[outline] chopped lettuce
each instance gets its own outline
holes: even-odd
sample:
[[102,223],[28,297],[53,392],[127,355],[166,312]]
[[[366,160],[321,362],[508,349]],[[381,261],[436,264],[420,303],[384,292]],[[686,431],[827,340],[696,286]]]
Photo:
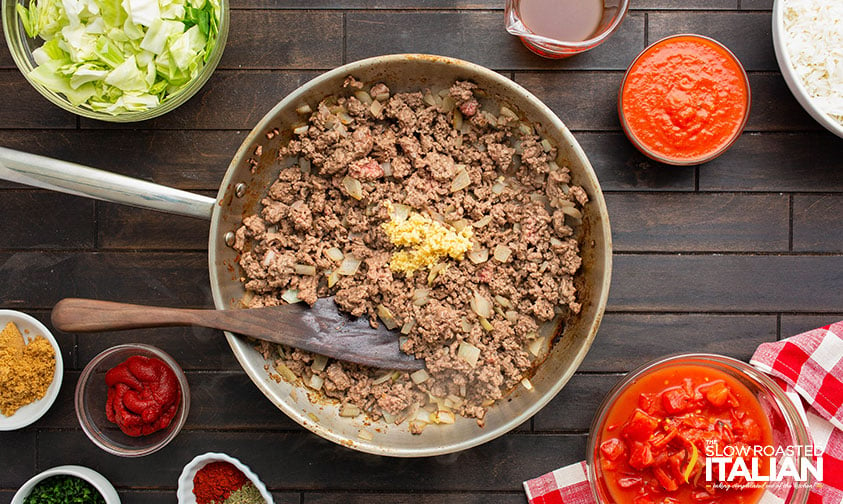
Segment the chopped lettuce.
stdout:
[[66,97],[74,105],[115,115],[123,112],[148,110],[157,106],[196,77],[208,59],[218,37],[221,9],[218,0],[30,0],[28,6],[17,4],[16,9],[24,29],[30,38],[41,37],[45,42],[32,52],[37,66],[29,75],[32,80]]

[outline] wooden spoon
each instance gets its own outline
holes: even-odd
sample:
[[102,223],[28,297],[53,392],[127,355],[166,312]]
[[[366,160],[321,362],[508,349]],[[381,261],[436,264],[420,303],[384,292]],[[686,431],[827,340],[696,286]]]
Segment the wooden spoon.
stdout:
[[397,334],[384,328],[382,323],[378,329],[372,328],[365,317],[353,318],[340,312],[332,298],[319,298],[311,308],[304,303],[273,307],[228,310],[180,309],[129,304],[86,299],[66,298],[56,304],[52,312],[52,325],[58,329],[67,332],[87,332],[173,326],[200,326],[228,331],[294,347],[342,360],[375,367],[409,371],[424,368],[424,362],[400,351]]

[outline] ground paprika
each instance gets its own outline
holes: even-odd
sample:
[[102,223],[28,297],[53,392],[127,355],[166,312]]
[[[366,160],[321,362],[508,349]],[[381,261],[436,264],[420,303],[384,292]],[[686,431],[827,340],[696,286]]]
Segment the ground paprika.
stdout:
[[193,492],[196,497],[197,504],[221,504],[227,500],[231,494],[240,488],[250,480],[242,472],[229,462],[220,461],[207,464],[196,473],[193,480],[194,485]]
[[108,420],[117,424],[125,434],[135,437],[150,434],[168,426],[177,413],[181,398],[179,382],[172,369],[160,359],[135,355],[129,358],[108,371],[105,376],[105,381],[108,388],[106,414]]

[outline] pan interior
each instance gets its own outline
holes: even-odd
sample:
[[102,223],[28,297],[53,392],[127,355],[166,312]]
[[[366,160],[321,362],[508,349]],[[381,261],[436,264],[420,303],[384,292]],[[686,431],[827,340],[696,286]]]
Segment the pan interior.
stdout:
[[[553,112],[528,92],[507,78],[480,66],[444,57],[421,55],[390,55],[355,62],[328,72],[303,85],[273,108],[246,138],[232,161],[221,186],[212,220],[209,248],[209,259],[212,290],[216,308],[237,309],[244,294],[236,252],[225,244],[225,235],[239,227],[244,216],[260,212],[260,201],[281,168],[276,158],[279,145],[290,138],[290,130],[300,118],[295,109],[307,102],[313,109],[322,98],[340,93],[345,76],[352,75],[366,83],[385,82],[393,92],[449,87],[455,80],[472,80],[495,98],[510,103],[528,120],[542,125],[546,135],[568,159],[574,183],[583,187],[591,200],[586,209],[581,234],[582,267],[577,280],[583,307],[579,315],[568,321],[558,342],[531,379],[534,389],[529,391],[520,386],[490,409],[483,428],[472,419],[458,418],[454,425],[430,426],[420,435],[410,434],[406,424],[397,425],[340,417],[336,406],[326,402],[310,403],[305,387],[274,380],[266,369],[267,363],[247,341],[226,332],[227,339],[236,357],[250,378],[271,401],[295,421],[326,439],[364,452],[403,457],[429,456],[449,453],[472,447],[495,438],[518,426],[551,400],[570,378],[588,351],[603,315],[611,273],[611,237],[604,199],[594,172],[584,153],[570,132]],[[372,435],[372,441],[359,438],[361,428]]]

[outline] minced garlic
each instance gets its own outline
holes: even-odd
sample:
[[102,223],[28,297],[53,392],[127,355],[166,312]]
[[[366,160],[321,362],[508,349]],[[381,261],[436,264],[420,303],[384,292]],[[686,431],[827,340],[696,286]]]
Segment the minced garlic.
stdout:
[[[391,270],[404,272],[408,277],[412,277],[414,271],[423,267],[430,268],[446,256],[456,260],[463,260],[466,252],[470,250],[472,245],[473,230],[471,226],[466,226],[458,232],[448,226],[433,220],[429,217],[413,212],[404,220],[397,219],[392,211],[393,217],[381,226],[394,246],[406,248],[394,253],[389,264]],[[388,207],[392,206],[387,202]]]

